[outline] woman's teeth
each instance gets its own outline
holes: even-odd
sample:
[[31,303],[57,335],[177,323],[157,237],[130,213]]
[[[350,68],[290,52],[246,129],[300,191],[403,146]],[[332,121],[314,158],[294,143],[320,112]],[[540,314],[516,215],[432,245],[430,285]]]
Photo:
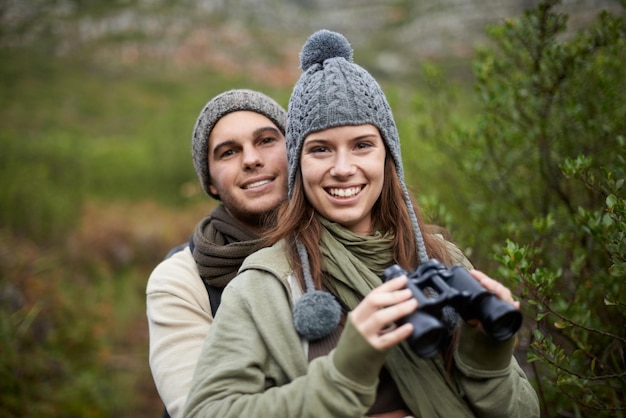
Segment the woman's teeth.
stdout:
[[349,188],[331,188],[328,190],[329,194],[330,194],[335,197],[339,197],[343,198],[352,197],[356,195],[360,192],[361,188],[362,187],[351,187]]

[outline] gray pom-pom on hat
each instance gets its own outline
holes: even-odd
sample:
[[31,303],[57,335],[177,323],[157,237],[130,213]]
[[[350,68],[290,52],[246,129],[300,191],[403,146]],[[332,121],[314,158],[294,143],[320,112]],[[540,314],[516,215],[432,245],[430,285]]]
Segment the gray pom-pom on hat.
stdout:
[[260,114],[271,120],[284,135],[285,133],[285,125],[286,113],[283,107],[267,95],[253,90],[245,89],[233,89],[222,93],[209,100],[199,114],[192,135],[192,155],[194,167],[204,191],[214,198],[220,200],[219,196],[212,193],[209,188],[210,180],[208,157],[209,137],[213,128],[221,118],[230,113],[238,111],[252,111]]
[[353,51],[349,43],[345,37],[338,33],[326,30],[322,30],[317,32],[308,39],[300,55],[300,68],[305,71],[314,64],[322,64],[325,60],[333,58],[343,58],[351,63],[353,59]]
[[[347,39],[341,34],[327,30],[320,30],[307,39],[300,54],[300,66],[303,72],[295,86],[289,101],[286,131],[288,162],[288,194],[291,199],[296,176],[299,170],[300,156],[304,140],[309,134],[335,127],[371,124],[377,127],[396,168],[397,175],[402,187],[405,202],[410,216],[419,257],[422,262],[428,261],[428,256],[423,238],[404,178],[399,135],[391,109],[379,84],[366,70],[353,62],[353,50]],[[317,294],[326,292],[315,289],[310,274],[306,251],[301,243],[297,241],[299,255],[301,259],[306,286],[306,293],[297,303],[294,309],[294,320],[298,331],[304,338],[324,336],[333,331],[335,318],[338,325],[341,310],[334,297],[324,298]]]

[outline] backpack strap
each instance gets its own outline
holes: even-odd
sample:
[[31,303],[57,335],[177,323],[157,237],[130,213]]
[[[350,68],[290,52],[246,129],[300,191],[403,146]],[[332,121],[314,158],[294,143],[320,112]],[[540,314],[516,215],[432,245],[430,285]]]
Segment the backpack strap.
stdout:
[[[202,281],[207,291],[209,297],[212,316],[215,317],[218,308],[221,302],[221,297],[223,290],[223,288],[216,287],[208,284],[204,279]],[[189,247],[192,254],[194,250],[193,236],[192,234],[189,238],[188,242],[179,245],[173,248],[169,251],[165,257],[165,259],[169,258],[174,254],[185,249],[185,248]]]
[[209,297],[212,316],[215,317],[218,308],[221,302],[221,298],[222,294],[224,288],[220,288],[213,286],[209,285],[203,281],[205,285]]

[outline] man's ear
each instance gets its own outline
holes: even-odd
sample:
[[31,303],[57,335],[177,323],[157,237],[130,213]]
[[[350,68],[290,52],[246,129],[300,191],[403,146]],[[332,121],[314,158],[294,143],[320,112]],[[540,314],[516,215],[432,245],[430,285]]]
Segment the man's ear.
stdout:
[[217,188],[211,183],[209,183],[208,187],[210,192],[214,195],[216,196],[220,196],[219,195]]

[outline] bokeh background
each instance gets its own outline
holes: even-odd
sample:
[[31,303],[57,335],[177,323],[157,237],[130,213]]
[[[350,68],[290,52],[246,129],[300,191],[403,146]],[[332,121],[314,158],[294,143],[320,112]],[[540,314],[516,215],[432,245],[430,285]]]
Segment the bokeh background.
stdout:
[[[256,88],[276,98],[286,108],[291,88],[299,75],[298,54],[305,40],[314,31],[324,28],[343,32],[353,45],[356,60],[379,80],[387,94],[400,128],[408,181],[432,222],[446,226],[460,243],[488,272],[493,263],[493,247],[472,240],[472,226],[464,222],[474,186],[461,170],[461,161],[451,158],[449,137],[461,126],[471,128],[480,109],[474,62],[479,48],[491,48],[487,27],[520,16],[540,2],[531,0],[402,0],[382,2],[367,0],[179,0],[0,0],[0,417],[157,417],[163,411],[148,368],[148,345],[144,285],[151,270],[173,246],[186,240],[196,222],[217,204],[203,194],[193,170],[190,153],[191,132],[200,109],[213,95],[233,87]],[[570,16],[564,38],[590,25],[602,9],[624,18],[623,4],[612,0],[571,0],[560,3],[557,10]]]

